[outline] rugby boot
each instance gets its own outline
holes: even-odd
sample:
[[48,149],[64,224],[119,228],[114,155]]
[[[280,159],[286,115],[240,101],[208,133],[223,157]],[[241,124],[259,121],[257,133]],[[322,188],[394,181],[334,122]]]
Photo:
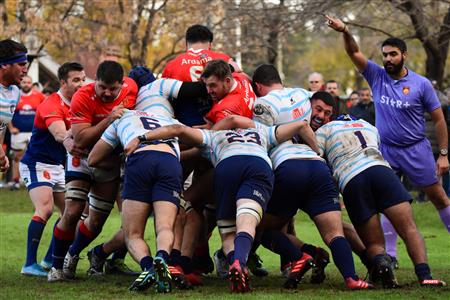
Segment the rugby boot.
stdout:
[[231,292],[236,293],[243,293],[248,292],[250,291],[249,280],[248,270],[246,266],[241,266],[239,260],[235,260],[231,266],[230,266],[228,275],[228,279],[230,283]]
[[152,269],[148,270],[142,272],[131,285],[129,288],[130,293],[131,292],[139,292],[147,290],[150,286],[154,285],[156,281],[156,276],[155,272],[152,267]]
[[57,269],[53,267],[48,271],[47,278],[48,282],[56,282],[65,281],[66,279],[64,275],[64,273],[62,269]]
[[443,281],[435,279],[425,279],[427,280],[423,280],[419,281],[420,285],[420,286],[425,287],[443,287],[447,286],[447,283]]
[[104,275],[104,269],[105,259],[103,259],[97,255],[94,251],[94,249],[90,249],[87,254],[90,265],[89,269],[87,270],[87,274],[90,276],[99,276]]
[[252,274],[258,277],[264,277],[268,275],[268,271],[263,267],[262,262],[263,262],[260,258],[256,253],[250,253],[248,257],[247,266],[249,270],[250,270]]
[[64,275],[67,279],[74,279],[76,275],[76,270],[79,259],[79,256],[77,255],[72,256],[68,251],[64,259],[63,269]]
[[309,270],[314,266],[313,262],[313,258],[309,255],[303,252],[303,256],[298,260],[291,263],[291,270],[287,278],[287,279],[283,285],[283,287],[289,289],[293,289],[297,288],[298,283],[301,281],[305,273]]
[[173,266],[169,265],[168,268],[170,273],[172,277],[172,281],[178,289],[182,289],[183,290],[188,289],[192,289],[192,285],[186,277],[181,267],[179,266]]
[[351,290],[356,290],[373,289],[373,285],[361,279],[356,280],[350,277],[345,279],[345,283],[347,288]]
[[21,270],[21,274],[23,275],[32,276],[43,277],[47,277],[47,271],[44,270],[40,264],[34,263],[34,264],[27,266],[23,266]]
[[213,256],[213,257],[216,269],[217,276],[220,278],[224,279],[228,276],[228,272],[229,266],[226,258],[223,254],[221,255],[218,253],[223,251],[220,249],[216,251],[215,252]]
[[125,275],[130,276],[136,276],[140,274],[139,272],[134,271],[126,265],[123,259],[117,259],[113,260],[111,259],[107,259],[105,265],[105,274]]
[[310,283],[316,284],[320,284],[324,281],[326,277],[325,273],[325,269],[330,262],[330,258],[328,253],[325,249],[318,247],[317,248],[317,254],[313,261],[314,265],[312,268],[312,272],[310,280]]
[[162,257],[156,257],[153,262],[154,268],[156,275],[156,282],[155,287],[157,292],[160,293],[166,293],[171,292],[172,287],[171,286],[172,277],[168,267],[166,263]]

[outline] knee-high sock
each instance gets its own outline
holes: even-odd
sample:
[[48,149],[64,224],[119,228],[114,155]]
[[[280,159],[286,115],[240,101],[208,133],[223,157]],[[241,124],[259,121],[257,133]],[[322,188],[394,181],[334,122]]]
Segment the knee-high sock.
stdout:
[[385,241],[386,247],[386,253],[391,256],[396,257],[397,257],[397,239],[398,235],[392,224],[384,214],[382,214],[381,217],[381,224],[384,234]]
[[53,238],[54,242],[53,241],[52,260],[52,266],[57,269],[62,269],[63,267],[64,258],[69,248],[72,243],[74,238],[75,232],[70,232],[64,231],[60,229],[56,225],[54,232]]
[[270,250],[275,253],[280,255],[281,263],[285,264],[291,262],[299,260],[303,254],[289,239],[285,234],[279,231],[271,230],[265,230],[261,238],[261,244],[266,248]]
[[41,238],[43,231],[47,222],[38,216],[33,216],[30,222],[28,227],[27,250],[25,266],[31,265],[37,262],[36,255],[37,257],[37,251]]
[[[52,260],[52,254],[54,241],[54,237],[52,234],[52,238],[51,241],[49,245],[49,247],[45,256],[44,259],[45,262],[51,262]],[[60,220],[60,218],[58,218],[55,223],[53,227],[53,233],[55,229]]]
[[234,259],[240,260],[239,261],[241,265],[245,265],[247,264],[248,256],[250,252],[252,245],[253,241],[253,237],[249,234],[246,232],[238,232],[234,240]]
[[98,233],[95,233],[89,230],[84,223],[86,221],[81,221],[74,241],[72,245],[70,246],[69,251],[70,255],[79,255],[81,252],[83,250],[97,237]]
[[446,227],[447,231],[450,232],[450,206],[448,206],[442,209],[438,210],[439,214],[440,217],[442,222],[443,222]]
[[344,278],[345,279],[350,277],[356,280],[359,278],[356,275],[353,257],[351,248],[347,240],[342,236],[338,236],[331,241],[329,246],[332,253],[333,259],[335,264]]

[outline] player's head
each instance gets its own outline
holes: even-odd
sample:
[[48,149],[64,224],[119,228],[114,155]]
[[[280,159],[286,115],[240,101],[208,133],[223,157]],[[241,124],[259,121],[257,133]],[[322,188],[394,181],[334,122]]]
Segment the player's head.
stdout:
[[282,81],[278,71],[277,70],[274,65],[270,64],[262,64],[257,67],[254,72],[252,78],[253,88],[255,93],[259,97],[267,95],[270,91],[270,87],[274,85],[281,85]]
[[361,88],[358,92],[359,101],[364,104],[367,104],[371,102],[371,92],[369,88],[365,87],[366,88]]
[[337,81],[333,80],[327,80],[325,84],[325,91],[333,95],[334,96],[339,96],[339,85]]
[[60,88],[64,96],[70,100],[74,93],[85,83],[86,77],[83,66],[78,62],[65,62],[58,70],[58,78],[60,82]]
[[129,73],[128,77],[129,77],[135,81],[139,89],[143,86],[147,85],[156,80],[156,79],[151,71],[147,68],[143,66],[135,66]]
[[314,73],[309,74],[308,78],[308,82],[310,91],[315,92],[321,90],[323,86],[324,82],[323,75],[317,72],[312,72]]
[[393,75],[399,74],[402,70],[404,66],[404,61],[407,55],[407,48],[406,43],[402,40],[398,38],[387,38],[382,44],[381,49],[382,47],[383,63],[384,67],[387,73]]
[[320,91],[313,94],[311,98],[311,105],[312,109],[311,122],[310,124],[312,129],[315,131],[323,125],[331,121],[332,113],[333,115],[334,100],[333,96],[329,93],[324,91]]
[[209,44],[208,49],[210,48],[213,41],[213,34],[209,28],[205,26],[198,24],[191,26],[187,29],[185,39],[186,37],[186,43],[188,48],[194,44],[199,43],[205,44]]
[[20,87],[23,93],[28,93],[32,90],[33,86],[32,78],[29,76],[27,75],[23,77],[20,83]]
[[223,60],[211,60],[206,66],[201,76],[206,86],[208,93],[214,101],[219,101],[225,97],[229,92],[234,82],[232,75],[231,69],[228,63]]
[[23,78],[27,73],[28,69],[27,48],[22,44],[14,41],[10,39],[0,40],[0,81],[3,85],[7,86],[12,85],[19,85]]
[[95,90],[97,96],[101,98],[105,102],[110,102],[114,100],[119,94],[122,88],[124,72],[122,66],[118,63],[114,61],[108,61],[108,60],[101,63],[98,67],[96,75]]

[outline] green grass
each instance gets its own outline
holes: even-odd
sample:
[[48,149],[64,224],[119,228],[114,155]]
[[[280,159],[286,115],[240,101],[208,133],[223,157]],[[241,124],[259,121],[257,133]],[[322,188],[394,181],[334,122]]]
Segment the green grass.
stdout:
[[[0,190],[0,299],[144,299],[155,297],[175,298],[242,299],[255,299],[259,298],[270,299],[297,299],[301,297],[311,299],[330,298],[337,299],[353,297],[360,299],[450,299],[450,288],[433,289],[421,288],[417,284],[412,265],[405,251],[403,243],[399,240],[399,255],[400,269],[395,272],[403,288],[398,290],[384,290],[380,289],[363,292],[353,292],[345,290],[342,279],[334,265],[330,264],[327,270],[327,280],[321,285],[308,284],[309,274],[295,291],[286,291],[281,288],[283,280],[279,275],[279,258],[261,247],[258,251],[270,273],[268,278],[252,278],[253,292],[247,295],[233,295],[229,293],[227,282],[210,275],[205,278],[205,285],[190,291],[176,291],[167,295],[158,295],[151,291],[139,295],[131,294],[126,290],[134,278],[125,277],[105,276],[101,278],[88,278],[85,273],[88,267],[85,250],[78,266],[78,279],[72,282],[49,284],[46,279],[25,277],[19,274],[25,257],[27,227],[34,210],[25,191],[11,191]],[[434,277],[450,282],[450,239],[433,206],[427,202],[426,204],[414,204],[415,218],[426,242],[430,264]],[[304,214],[300,214],[296,221],[296,230],[301,238],[312,243],[325,247],[312,223]],[[94,244],[102,242],[109,238],[120,225],[120,220],[116,210],[108,220],[101,235],[97,239]],[[56,218],[56,213],[49,222],[42,239],[38,255],[39,260],[44,256],[51,237],[51,229]],[[154,250],[154,238],[151,221],[147,229],[148,242]],[[365,277],[365,271],[358,258],[355,257],[357,272],[361,277]],[[211,253],[219,247],[219,239],[215,233],[211,240]],[[140,268],[127,255],[127,263],[136,270]]]

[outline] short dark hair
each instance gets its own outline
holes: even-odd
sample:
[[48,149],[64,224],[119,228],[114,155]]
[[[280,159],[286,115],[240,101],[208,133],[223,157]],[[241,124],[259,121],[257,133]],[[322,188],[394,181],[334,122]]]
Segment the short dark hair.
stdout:
[[401,39],[397,38],[392,37],[394,38],[389,38],[387,39],[383,42],[381,47],[387,46],[386,45],[395,47],[397,48],[403,53],[407,51],[407,46],[405,42]]
[[260,64],[255,70],[252,77],[252,81],[255,83],[259,83],[265,85],[265,86],[269,86],[273,84],[282,84],[282,81],[278,71],[277,70],[274,65],[270,64]]
[[316,91],[311,97],[311,101],[316,100],[321,100],[326,104],[330,106],[334,107],[335,103],[334,97],[329,93],[324,91]]
[[78,62],[66,62],[60,66],[58,70],[58,79],[61,80],[67,81],[69,72],[72,71],[83,71],[84,69],[82,65]]
[[208,78],[212,76],[216,76],[219,80],[223,80],[227,77],[231,77],[232,75],[231,69],[228,63],[221,59],[216,59],[218,60],[213,60],[207,63],[207,64],[201,76],[201,78]]
[[18,53],[22,52],[27,53],[28,51],[26,47],[22,44],[14,41],[10,39],[0,40],[0,59],[4,59],[13,56]]
[[189,27],[186,32],[186,42],[190,44],[196,43],[199,42],[208,42],[212,43],[213,39],[213,34],[209,28],[205,26],[198,24]]
[[363,91],[369,91],[370,92],[371,91],[370,88],[366,87],[362,87],[364,88],[360,88],[358,91],[358,94]]
[[339,83],[335,80],[329,80],[325,82],[325,86],[329,83],[336,83],[338,86],[339,88]]
[[106,60],[101,63],[98,67],[96,74],[96,80],[101,80],[105,83],[108,84],[112,84],[116,82],[120,82],[121,83],[123,81],[124,71],[122,67],[119,63],[114,61]]

